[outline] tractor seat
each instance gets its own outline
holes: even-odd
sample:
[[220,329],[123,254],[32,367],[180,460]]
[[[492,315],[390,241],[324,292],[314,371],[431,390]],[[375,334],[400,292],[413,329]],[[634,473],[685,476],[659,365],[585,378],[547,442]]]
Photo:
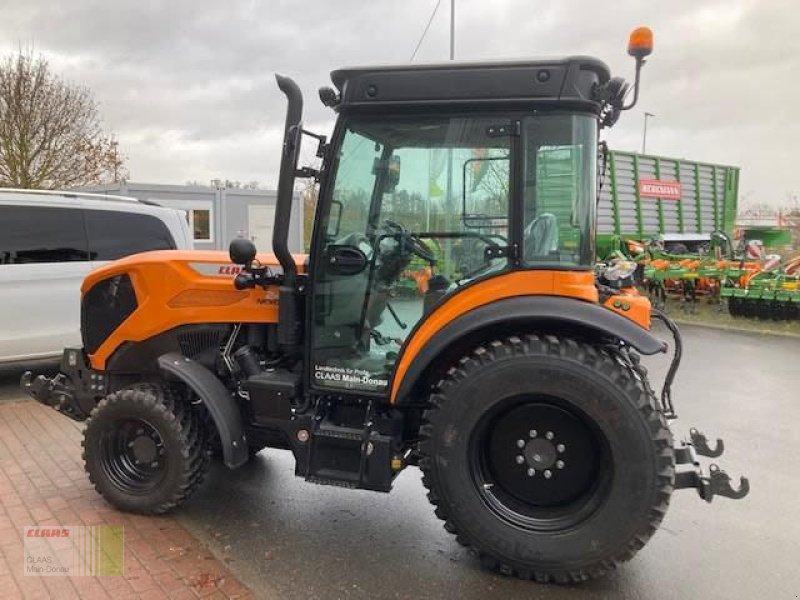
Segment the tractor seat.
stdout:
[[529,261],[540,260],[544,258],[548,259],[558,252],[559,240],[559,235],[556,216],[550,213],[543,213],[533,220],[524,230],[524,260]]

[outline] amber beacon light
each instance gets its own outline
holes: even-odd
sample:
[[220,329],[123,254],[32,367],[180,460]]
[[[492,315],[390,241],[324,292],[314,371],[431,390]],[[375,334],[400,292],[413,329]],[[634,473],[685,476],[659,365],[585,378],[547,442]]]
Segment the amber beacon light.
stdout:
[[651,29],[645,26],[634,29],[630,34],[628,46],[628,54],[638,59],[642,59],[652,53],[653,47],[653,33]]

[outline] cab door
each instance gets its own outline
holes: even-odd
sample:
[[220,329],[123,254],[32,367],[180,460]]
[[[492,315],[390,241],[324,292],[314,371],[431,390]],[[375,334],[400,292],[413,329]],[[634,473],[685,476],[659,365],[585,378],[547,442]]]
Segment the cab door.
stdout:
[[478,277],[489,276],[507,267],[508,258],[487,258],[487,246],[508,246],[511,146],[509,120],[489,117],[403,117],[390,118],[349,120],[341,128],[337,155],[331,166],[330,183],[322,189],[314,249],[310,331],[310,370],[312,388],[322,391],[344,391],[385,396],[398,356],[409,334],[436,302]]

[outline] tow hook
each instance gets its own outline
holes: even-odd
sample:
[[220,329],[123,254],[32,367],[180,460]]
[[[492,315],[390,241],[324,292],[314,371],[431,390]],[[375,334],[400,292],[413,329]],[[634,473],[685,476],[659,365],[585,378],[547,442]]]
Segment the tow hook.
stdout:
[[693,470],[675,472],[675,489],[695,488],[702,499],[710,503],[716,495],[734,499],[740,499],[745,497],[750,491],[749,480],[745,477],[740,477],[740,482],[738,488],[732,487],[730,476],[716,464],[710,464],[707,477],[703,472],[702,467],[697,457],[702,456],[715,458],[721,456],[724,451],[724,441],[718,438],[713,449],[709,446],[705,435],[693,427],[690,431],[689,440],[682,441],[679,447],[674,448],[675,460],[676,465],[692,464]]

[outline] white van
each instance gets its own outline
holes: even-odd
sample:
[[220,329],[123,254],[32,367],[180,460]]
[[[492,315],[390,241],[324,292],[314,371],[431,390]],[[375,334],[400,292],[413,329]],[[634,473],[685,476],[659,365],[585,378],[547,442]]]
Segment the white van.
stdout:
[[80,345],[80,286],[85,276],[92,268],[124,256],[150,250],[173,249],[190,249],[192,244],[185,213],[125,197],[70,192],[0,189],[0,363],[59,356],[65,346]]

